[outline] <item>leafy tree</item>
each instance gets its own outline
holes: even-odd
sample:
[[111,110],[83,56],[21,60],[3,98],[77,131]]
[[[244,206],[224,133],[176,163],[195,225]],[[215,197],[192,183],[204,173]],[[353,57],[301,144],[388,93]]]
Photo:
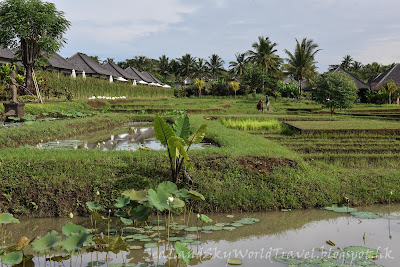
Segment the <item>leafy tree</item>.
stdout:
[[65,42],[63,36],[70,26],[70,22],[64,17],[64,12],[58,11],[53,3],[43,2],[40,0],[5,0],[0,3],[0,46],[12,48],[17,48],[17,52],[22,58],[22,62],[26,70],[26,85],[29,90],[33,88],[32,72],[35,59],[44,52],[48,58],[60,49]]
[[100,60],[99,56],[88,56],[96,62],[100,64]]
[[282,61],[280,57],[274,53],[278,51],[274,48],[277,46],[277,43],[272,43],[268,37],[258,36],[258,42],[252,44],[253,50],[249,50],[247,53],[249,61],[261,66],[263,71],[266,72],[279,69],[279,67]]
[[240,87],[240,83],[236,81],[230,81],[229,84],[230,88],[234,91],[235,95],[235,99],[236,98],[236,94]]
[[180,64],[180,72],[183,76],[188,77],[190,77],[194,72],[194,67],[196,58],[191,56],[190,54],[185,54],[185,55],[178,59],[178,60]]
[[207,70],[206,61],[202,58],[198,58],[197,63],[196,61],[193,67],[194,68],[194,72],[195,76],[202,78],[207,72]]
[[241,77],[243,75],[247,61],[246,58],[246,53],[235,53],[236,61],[231,61],[229,67],[233,69],[231,69],[234,75]]
[[202,90],[205,86],[205,81],[201,79],[197,78],[194,80],[194,84],[197,89],[198,89],[199,93],[199,97],[201,96],[201,92]]
[[352,65],[354,61],[354,60],[350,55],[346,55],[343,59],[341,63],[341,67],[346,70],[349,70]]
[[358,61],[354,61],[351,66],[351,69],[349,69],[353,72],[360,72],[364,67],[362,63]]
[[209,58],[209,60],[210,61],[206,62],[206,66],[207,66],[211,74],[214,79],[218,78],[218,77],[224,69],[223,66],[224,62],[220,56],[216,54],[212,54]]
[[316,89],[314,93],[315,100],[319,103],[326,107],[330,109],[332,114],[336,108],[344,109],[350,108],[355,101],[357,97],[357,88],[353,80],[349,77],[343,73],[339,72],[335,72],[333,73],[329,73],[319,76],[315,79]]
[[169,62],[169,58],[165,55],[161,55],[163,56],[159,57],[158,66],[158,70],[161,76],[162,75],[166,80],[166,78],[169,74],[170,68]]
[[253,65],[248,68],[245,71],[242,78],[242,83],[249,85],[252,90],[256,90],[258,92],[263,92],[263,89],[264,85],[268,78],[268,76],[264,71],[261,66],[255,65]]
[[398,89],[398,88],[393,80],[386,82],[382,85],[382,90],[386,92],[388,95],[388,99],[389,99],[388,103],[391,104],[391,100],[392,94],[394,94]]
[[278,81],[277,84],[277,90],[282,96],[291,97],[293,98],[298,97],[299,93],[299,86],[296,82],[292,82],[288,83],[287,84],[282,81]]
[[300,84],[299,88],[300,92],[299,97],[301,98],[302,91],[301,84],[302,80],[311,80],[316,74],[316,67],[315,54],[319,51],[318,46],[312,39],[303,38],[301,44],[296,38],[296,45],[295,49],[294,54],[285,49],[285,52],[288,56],[286,68],[289,74],[291,74],[295,80]]
[[173,59],[170,62],[169,66],[171,74],[172,74],[175,76],[175,80],[180,74],[180,64],[177,60]]

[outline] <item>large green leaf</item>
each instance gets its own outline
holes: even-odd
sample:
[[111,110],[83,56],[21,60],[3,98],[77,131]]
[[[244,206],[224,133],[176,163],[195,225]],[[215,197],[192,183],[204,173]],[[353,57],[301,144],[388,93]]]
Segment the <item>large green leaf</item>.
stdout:
[[62,228],[62,233],[66,236],[68,236],[72,234],[73,233],[85,232],[88,230],[85,227],[78,225],[75,224],[70,222],[67,222]]
[[11,214],[9,213],[1,213],[0,216],[0,224],[10,224],[10,223],[14,224],[18,224],[21,222],[18,219],[14,218],[15,217]]
[[49,253],[59,242],[60,241],[60,237],[56,231],[53,230],[49,232],[43,237],[37,237],[31,244],[33,250],[38,253]]
[[130,203],[130,197],[128,196],[123,195],[123,196],[117,199],[115,204],[113,205],[117,208],[123,208]]
[[183,139],[178,137],[173,136],[169,138],[168,143],[169,152],[173,161],[175,161],[176,157],[177,157],[180,155],[179,151],[178,146],[183,146],[184,148],[184,144],[185,144]]
[[[24,249],[31,241],[32,240],[25,236],[24,236],[15,244],[6,248],[5,252],[7,253],[10,252],[20,251]],[[1,251],[0,254],[1,256]]]
[[125,196],[129,197],[131,201],[141,203],[145,202],[147,199],[147,190],[144,190],[136,191],[133,189],[129,189],[131,190],[127,190],[122,193]]
[[167,202],[167,196],[166,199],[164,195],[159,195],[155,190],[151,189],[148,192],[147,197],[150,204],[160,211],[163,211],[169,208],[169,206]]
[[183,244],[179,242],[176,242],[175,245],[175,250],[179,258],[185,262],[187,264],[189,264],[194,255],[193,256],[193,251],[192,251],[189,249]]
[[204,138],[207,130],[207,126],[208,125],[204,124],[199,127],[199,128],[194,134],[189,137],[188,143],[189,147],[191,144],[199,144]]
[[357,218],[362,219],[377,219],[382,217],[382,216],[373,212],[369,212],[360,211],[356,212],[352,212],[351,215]]
[[164,121],[161,117],[157,116],[156,117],[154,121],[154,130],[156,139],[160,141],[162,145],[166,146],[169,139],[170,138],[174,136],[175,136],[175,134],[171,126]]
[[90,211],[99,210],[101,209],[101,206],[96,202],[86,202],[86,204],[88,208]]
[[180,143],[182,142],[176,141],[174,144],[174,145],[176,149],[176,153],[178,157],[183,157],[185,161],[189,161],[189,157],[185,148],[184,144]]
[[140,205],[134,208],[131,212],[131,218],[140,222],[142,222],[147,221],[149,216],[152,212],[153,211],[153,207],[147,204],[145,205]]
[[16,265],[22,262],[23,258],[23,253],[21,252],[11,252],[2,257],[1,260],[2,264],[12,265]]
[[355,212],[359,211],[355,208],[351,208],[344,206],[339,206],[336,204],[333,205],[329,207],[324,207],[325,210],[334,211],[334,212],[343,213],[348,213]]
[[160,183],[157,187],[157,193],[162,194],[160,193],[167,195],[167,197],[171,195],[176,193],[178,190],[178,188],[176,184],[169,181],[167,181]]
[[125,225],[132,225],[133,224],[133,220],[121,217],[120,218],[121,222]]
[[129,252],[130,248],[130,245],[124,241],[122,239],[119,235],[118,237],[112,239],[109,244],[109,251],[113,252],[114,254],[118,254],[119,252],[124,251]]
[[201,194],[193,190],[191,190],[187,193],[192,199],[197,200],[203,200],[204,202],[205,198],[202,194]]
[[76,252],[80,250],[85,242],[88,241],[91,236],[92,235],[86,232],[80,232],[78,233],[72,233],[70,236],[60,243],[60,246],[65,252],[70,253]]
[[213,220],[207,216],[203,214],[200,215],[200,220],[206,223],[211,223]]
[[176,136],[182,138],[183,140],[187,140],[189,138],[190,132],[190,126],[189,119],[187,115],[188,114],[185,114],[180,116],[174,121],[173,128],[174,131]]
[[185,202],[178,198],[174,198],[173,202],[171,203],[171,207],[175,209],[176,208],[181,208],[185,207]]
[[107,218],[101,215],[95,211],[92,211],[92,215],[94,220],[97,221],[111,222],[111,219],[109,218]]

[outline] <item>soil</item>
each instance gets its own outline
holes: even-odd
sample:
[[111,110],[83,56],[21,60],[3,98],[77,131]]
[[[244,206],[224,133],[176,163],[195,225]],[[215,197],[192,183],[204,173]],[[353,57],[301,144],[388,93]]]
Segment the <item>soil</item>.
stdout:
[[89,101],[87,104],[93,108],[96,108],[106,106],[106,103],[102,102],[94,101]]
[[207,113],[212,112],[216,112],[221,111],[221,109],[215,108],[213,109],[199,109],[187,110],[187,113],[198,113],[203,112]]
[[227,104],[223,105],[221,105],[221,107],[227,109],[231,108],[231,105]]
[[252,170],[258,170],[258,172],[263,173],[271,173],[275,168],[280,167],[288,168],[288,167],[292,168],[296,168],[298,164],[294,161],[286,158],[275,158],[257,157],[253,157],[247,156],[249,157],[244,157],[237,160],[239,164],[248,168]]

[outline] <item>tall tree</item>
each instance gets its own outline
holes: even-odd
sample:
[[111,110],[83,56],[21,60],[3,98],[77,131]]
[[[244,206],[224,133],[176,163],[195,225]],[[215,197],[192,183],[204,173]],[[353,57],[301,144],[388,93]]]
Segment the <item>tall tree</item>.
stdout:
[[294,54],[285,49],[285,52],[288,56],[286,68],[290,75],[292,75],[295,80],[299,82],[300,93],[299,98],[301,98],[302,88],[301,84],[303,80],[308,80],[312,78],[316,75],[316,67],[315,54],[319,51],[318,46],[312,39],[303,38],[301,44],[296,38],[296,45],[295,49]]
[[391,98],[392,94],[394,94],[398,89],[398,88],[393,80],[391,80],[389,81],[384,83],[382,86],[383,91],[385,91],[388,95],[389,99],[388,103],[391,104]]
[[169,58],[165,56],[167,55],[161,55],[163,56],[159,57],[158,65],[158,69],[161,76],[162,75],[166,80],[166,78],[169,74],[170,69],[169,62]]
[[195,76],[202,78],[207,72],[207,70],[206,61],[202,58],[198,58],[193,67],[194,68],[194,72]]
[[190,54],[185,54],[185,55],[178,59],[178,60],[180,64],[180,71],[182,75],[186,77],[191,76],[194,72],[194,67],[196,58],[191,56]]
[[258,42],[252,44],[253,50],[249,50],[247,53],[249,61],[250,61],[261,66],[264,72],[267,72],[271,70],[277,70],[279,67],[282,61],[279,56],[274,53],[278,51],[274,48],[277,46],[277,43],[272,43],[268,37],[258,36]]
[[231,61],[229,66],[234,74],[234,75],[239,76],[239,77],[243,75],[247,61],[246,58],[246,53],[235,53],[236,61]]
[[360,72],[364,67],[362,63],[358,61],[354,61],[351,66],[351,71],[358,72]]
[[223,70],[224,72],[223,64],[224,66],[224,61],[220,56],[216,54],[212,54],[209,58],[209,60],[206,64],[211,74],[214,79],[217,79],[219,75]]
[[342,61],[341,63],[341,67],[346,70],[349,70],[352,65],[354,61],[354,59],[349,55],[345,55],[347,56],[344,56]]
[[32,72],[35,59],[38,58],[41,53],[45,53],[48,58],[60,49],[65,42],[63,36],[70,27],[70,22],[64,17],[64,12],[57,10],[53,3],[43,2],[40,0],[5,0],[0,2],[0,45],[4,47],[17,48],[18,53],[22,58],[22,62],[26,70],[26,85],[29,90],[33,88]]

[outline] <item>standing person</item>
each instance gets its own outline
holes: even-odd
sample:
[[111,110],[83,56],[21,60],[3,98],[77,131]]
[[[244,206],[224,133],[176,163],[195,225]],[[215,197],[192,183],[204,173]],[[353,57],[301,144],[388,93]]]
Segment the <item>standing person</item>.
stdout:
[[266,106],[268,112],[269,110],[269,106],[270,104],[268,95],[266,95]]

